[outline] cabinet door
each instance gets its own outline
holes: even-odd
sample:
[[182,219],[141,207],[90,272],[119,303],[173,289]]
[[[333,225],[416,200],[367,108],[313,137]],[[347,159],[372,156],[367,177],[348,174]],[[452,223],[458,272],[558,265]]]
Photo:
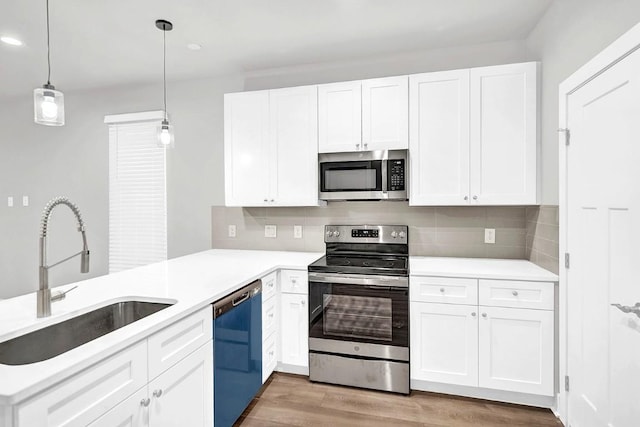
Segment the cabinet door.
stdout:
[[412,302],[411,307],[411,375],[412,379],[470,386],[478,386],[478,343],[477,306]]
[[224,120],[225,124],[224,139],[225,171],[225,202],[227,206],[258,206],[267,205],[269,199],[268,190],[269,176],[268,171],[269,163],[267,159],[269,123],[269,91],[256,91],[239,93],[225,94],[224,103]]
[[484,205],[534,204],[538,203],[537,172],[537,63],[532,63],[517,64],[471,69],[471,127],[470,134],[471,146],[471,202]]
[[269,160],[263,162],[268,163],[271,169],[269,199],[271,205],[280,206],[318,206],[318,125],[317,86],[308,86],[273,90],[269,94],[270,135],[269,154]]
[[361,151],[361,81],[347,82],[318,85],[319,131],[319,152],[338,152]]
[[488,388],[550,396],[554,395],[554,368],[553,362],[554,354],[553,311],[486,307],[478,308],[482,314],[479,318],[479,386]]
[[284,364],[308,367],[308,314],[307,307],[308,295],[282,293],[281,298],[281,327],[280,334],[281,342],[280,361]]
[[452,71],[412,75],[409,80],[410,90],[410,171],[411,175],[409,205],[469,205],[469,70]]
[[148,396],[147,387],[145,386],[89,425],[89,427],[111,427],[115,426],[122,427],[144,427],[149,426],[149,418],[145,403]]
[[362,81],[362,141],[364,150],[408,149],[408,76],[402,76],[394,77],[366,80]]
[[179,426],[208,427],[213,426],[213,343],[210,341],[195,351],[150,383],[148,388],[151,401],[149,408],[149,424],[154,427],[164,426],[171,427]]

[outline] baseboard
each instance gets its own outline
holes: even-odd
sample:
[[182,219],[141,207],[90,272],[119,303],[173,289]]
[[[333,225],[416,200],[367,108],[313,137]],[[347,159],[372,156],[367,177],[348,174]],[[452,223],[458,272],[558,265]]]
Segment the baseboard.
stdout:
[[301,366],[297,365],[285,364],[279,362],[275,370],[279,372],[295,374],[299,375],[308,376],[309,374],[309,366]]
[[537,407],[553,409],[555,406],[556,400],[554,396],[543,396],[507,391],[465,386],[453,385],[426,381],[418,380],[411,380],[411,389],[415,390],[440,393],[482,399]]

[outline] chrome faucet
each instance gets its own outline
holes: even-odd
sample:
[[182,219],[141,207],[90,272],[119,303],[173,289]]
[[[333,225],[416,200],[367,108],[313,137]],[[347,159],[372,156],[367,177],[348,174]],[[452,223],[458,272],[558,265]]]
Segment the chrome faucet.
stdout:
[[[77,206],[71,202],[65,197],[56,197],[48,202],[44,209],[42,216],[39,243],[39,287],[37,295],[37,318],[47,317],[51,315],[51,302],[63,299],[68,291],[64,293],[59,293],[52,296],[48,282],[48,270],[79,255],[81,256],[81,273],[89,273],[89,251],[85,231],[84,222]],[[82,233],[83,247],[81,251],[62,260],[54,264],[46,265],[46,241],[48,225],[52,210],[59,205],[66,205],[73,211],[78,223],[78,231]]]

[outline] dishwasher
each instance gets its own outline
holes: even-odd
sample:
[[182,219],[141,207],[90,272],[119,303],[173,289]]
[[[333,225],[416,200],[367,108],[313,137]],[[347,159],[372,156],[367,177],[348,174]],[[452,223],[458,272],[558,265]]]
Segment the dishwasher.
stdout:
[[231,427],[255,397],[262,385],[262,305],[261,300],[262,282],[257,280],[213,304],[214,382],[214,427]]

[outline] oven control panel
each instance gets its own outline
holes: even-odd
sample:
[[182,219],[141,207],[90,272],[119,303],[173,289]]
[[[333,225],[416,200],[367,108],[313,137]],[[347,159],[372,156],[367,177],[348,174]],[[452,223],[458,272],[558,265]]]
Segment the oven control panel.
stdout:
[[325,228],[325,243],[379,243],[408,244],[408,226],[402,225],[385,225],[377,226],[365,225],[361,226],[345,225],[327,225]]

